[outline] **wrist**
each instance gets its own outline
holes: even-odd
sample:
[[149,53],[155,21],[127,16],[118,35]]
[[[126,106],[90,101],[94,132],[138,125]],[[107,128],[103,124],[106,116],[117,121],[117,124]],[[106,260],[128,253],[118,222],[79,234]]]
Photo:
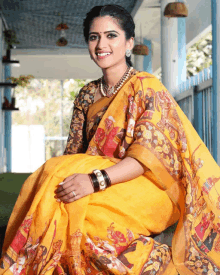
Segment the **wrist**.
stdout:
[[106,188],[111,186],[111,181],[106,171],[105,170],[101,170],[95,169],[92,173],[88,174],[89,177],[94,190],[94,192],[104,191]]

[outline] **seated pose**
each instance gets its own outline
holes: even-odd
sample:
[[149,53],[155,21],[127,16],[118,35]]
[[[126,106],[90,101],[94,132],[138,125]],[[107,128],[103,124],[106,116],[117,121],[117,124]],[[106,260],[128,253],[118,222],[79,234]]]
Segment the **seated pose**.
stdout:
[[[91,58],[102,70],[103,76],[99,79],[91,82],[82,88],[75,100],[72,120],[66,149],[63,156],[51,158],[26,180],[21,190],[8,224],[0,264],[0,274],[26,274],[30,275],[45,274],[97,275],[128,274],[138,275],[157,274],[173,275],[210,274],[220,274],[220,169],[196,132],[173,98],[157,78],[147,72],[139,72],[132,68],[130,57],[134,42],[134,23],[130,14],[118,5],[95,6],[88,14],[84,22],[84,34]],[[178,223],[172,242],[172,247],[158,242],[154,237],[178,221]]]

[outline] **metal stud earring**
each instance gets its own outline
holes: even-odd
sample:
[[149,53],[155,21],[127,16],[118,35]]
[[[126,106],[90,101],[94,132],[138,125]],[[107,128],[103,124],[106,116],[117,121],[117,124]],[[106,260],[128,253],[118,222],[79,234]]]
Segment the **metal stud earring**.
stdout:
[[125,55],[127,56],[125,57],[130,57],[131,56],[131,52],[130,49],[127,49]]

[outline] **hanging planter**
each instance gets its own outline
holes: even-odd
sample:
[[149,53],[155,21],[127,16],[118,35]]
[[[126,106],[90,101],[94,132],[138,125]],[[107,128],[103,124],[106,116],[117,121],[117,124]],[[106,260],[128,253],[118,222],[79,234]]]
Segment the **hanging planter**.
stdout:
[[135,55],[149,55],[149,48],[145,45],[143,43],[142,31],[142,27],[140,23],[140,39],[139,44],[136,44],[133,49],[132,53]]
[[170,4],[169,2],[165,8],[164,12],[164,16],[169,18],[174,17],[187,17],[188,15],[188,10],[185,4],[186,3],[180,2],[171,2]]
[[69,43],[68,42],[65,38],[66,37],[61,37],[57,40],[56,45],[62,47],[60,46],[65,46]]
[[63,23],[59,23],[61,24],[57,25],[56,30],[62,31],[60,30],[66,30],[70,28],[66,25],[68,24]]
[[56,45],[61,47],[62,46],[66,46],[68,43],[67,39],[65,38],[66,34],[65,32],[68,28],[69,30],[69,28],[66,23],[61,22],[58,26],[57,24],[56,30],[57,30],[61,32],[60,36],[61,37],[57,40]]
[[149,49],[146,45],[142,44],[137,44],[139,45],[135,45],[135,47],[133,49],[133,54],[138,55],[149,55]]

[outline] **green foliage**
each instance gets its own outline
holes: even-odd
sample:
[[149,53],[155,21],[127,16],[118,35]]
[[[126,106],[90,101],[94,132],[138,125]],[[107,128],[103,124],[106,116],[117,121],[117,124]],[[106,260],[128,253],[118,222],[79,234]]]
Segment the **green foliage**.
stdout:
[[11,48],[13,44],[17,44],[21,43],[17,40],[17,38],[16,34],[14,30],[5,30],[4,33],[4,38],[7,45],[8,50],[9,49]]
[[210,31],[210,33],[201,39],[187,50],[187,77],[193,76],[206,68],[210,67],[212,64],[212,34]]
[[90,79],[85,80],[79,79],[74,79],[74,83],[72,85],[71,83],[72,92],[71,90],[70,94],[73,100],[74,99],[75,99],[76,96],[79,92],[82,87],[90,81],[92,80]]
[[[45,130],[45,136],[54,137],[68,136],[73,106],[73,102],[80,89],[90,80],[79,80],[81,79],[74,80],[72,79],[63,81],[63,97],[62,95],[61,82],[58,80],[52,80],[32,79],[26,87],[18,86],[15,88],[16,92],[16,105],[20,110],[17,112],[12,112],[13,125],[43,125]],[[65,147],[66,141],[46,141],[46,159],[50,158],[50,157],[63,154],[63,147]]]
[[[187,78],[191,77],[191,76],[195,75],[206,68],[210,67],[212,64],[212,34],[211,32],[206,35],[206,36],[202,38],[188,49],[186,58],[187,70]],[[161,80],[162,76],[162,72],[161,71],[155,76]]]
[[35,78],[34,77],[33,75],[29,75],[25,76],[26,75],[22,75],[17,78],[15,77],[10,77],[5,80],[12,80],[10,81],[14,84],[17,84],[19,86],[23,87],[23,88],[28,86],[30,83],[31,79]]

